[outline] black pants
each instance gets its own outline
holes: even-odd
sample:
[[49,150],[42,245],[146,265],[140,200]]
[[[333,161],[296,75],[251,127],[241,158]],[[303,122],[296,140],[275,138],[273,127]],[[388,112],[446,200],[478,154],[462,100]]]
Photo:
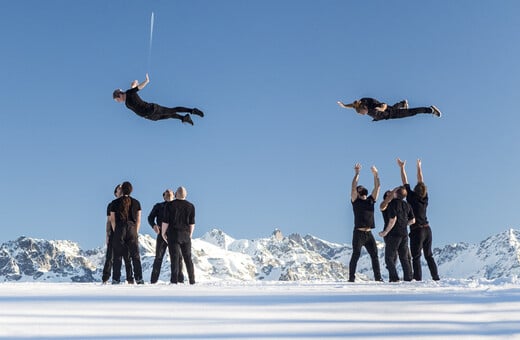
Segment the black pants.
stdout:
[[[102,277],[102,281],[105,282],[110,278],[113,264],[113,232],[109,237],[106,254]],[[125,265],[126,275],[126,279],[129,283],[134,281],[133,276],[132,266],[130,260],[128,252],[123,254],[123,258]]]
[[154,105],[154,109],[153,113],[149,115],[144,117],[144,118],[155,121],[160,120],[168,119],[170,118],[182,120],[184,117],[184,115],[179,115],[178,112],[186,113],[190,113],[194,112],[192,108],[180,107],[167,108],[157,104],[152,104]]
[[349,265],[349,281],[354,281],[357,264],[361,254],[362,247],[365,247],[371,258],[373,272],[375,281],[381,281],[381,276],[379,260],[377,252],[377,245],[375,240],[371,231],[360,231],[355,229],[353,234],[352,249],[352,256]]
[[395,282],[399,281],[399,278],[396,267],[397,258],[398,256],[403,270],[403,277],[405,281],[412,281],[412,268],[411,263],[410,252],[408,246],[408,236],[385,236],[385,263],[389,273],[389,282]]
[[[155,257],[152,270],[151,279],[151,283],[156,283],[159,278],[163,260],[165,254],[168,247],[168,244],[164,240],[160,231],[157,236],[156,243],[156,250]],[[184,277],[182,271],[182,255],[179,260],[179,267],[178,282],[184,282]]]
[[395,108],[391,106],[387,108],[384,112],[378,113],[377,117],[373,120],[380,120],[395,119],[409,117],[419,114],[423,113],[428,114],[433,114],[434,112],[431,107],[422,107],[405,109],[403,108]]
[[138,236],[135,225],[116,225],[115,231],[113,237],[113,275],[112,277],[114,281],[120,281],[121,273],[122,258],[126,252],[128,253],[133,265],[134,273],[134,277],[137,282],[143,280],[142,271],[142,267],[140,259]]
[[170,256],[171,268],[171,273],[170,282],[176,284],[178,280],[180,269],[179,263],[183,257],[187,272],[190,284],[194,284],[195,282],[194,268],[191,256],[191,241],[190,232],[173,228],[168,230],[168,247]]
[[433,280],[439,280],[439,278],[437,266],[433,257],[432,246],[432,233],[430,227],[418,227],[411,230],[410,235],[410,247],[413,265],[413,276],[416,281],[422,281],[421,254],[421,250],[423,253]]

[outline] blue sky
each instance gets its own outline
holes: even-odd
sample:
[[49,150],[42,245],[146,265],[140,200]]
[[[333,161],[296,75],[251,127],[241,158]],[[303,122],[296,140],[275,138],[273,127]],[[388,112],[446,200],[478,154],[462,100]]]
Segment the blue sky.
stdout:
[[[284,233],[310,234],[338,243],[352,242],[353,215],[349,197],[354,163],[363,164],[360,183],[372,188],[371,164],[379,168],[383,190],[401,184],[395,157],[407,160],[410,183],[415,184],[415,160],[420,157],[430,194],[429,218],[434,232],[434,247],[459,241],[476,242],[509,228],[518,228],[517,195],[519,97],[520,5],[517,1],[435,1],[259,1],[50,1],[13,1],[0,3],[2,122],[0,126],[2,242],[24,236],[51,239],[71,239],[85,248],[103,245],[106,204],[111,200],[114,185],[129,179],[146,216],[166,188],[187,187],[188,197],[197,207],[196,238],[216,227],[236,238],[268,237],[276,227]],[[110,98],[114,88],[127,88],[133,79],[143,80],[148,71],[151,82],[141,93],[142,99],[168,106],[192,106],[204,110],[206,118],[193,117],[196,126],[184,126],[177,120],[154,122],[142,119]],[[437,105],[445,114],[440,120],[428,115],[376,123],[336,106],[337,99],[347,102],[369,96],[392,104],[406,97],[411,106]],[[152,48],[150,52],[150,13],[155,13]],[[377,213],[377,231],[383,228],[382,217]],[[142,232],[153,233],[144,220]]]

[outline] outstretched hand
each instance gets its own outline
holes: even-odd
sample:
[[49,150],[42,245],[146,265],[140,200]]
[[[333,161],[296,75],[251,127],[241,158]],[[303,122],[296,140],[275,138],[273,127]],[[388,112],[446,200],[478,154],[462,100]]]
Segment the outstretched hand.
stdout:
[[406,161],[403,161],[398,158],[397,157],[397,162],[398,166],[402,168],[406,165]]
[[376,167],[374,166],[372,166],[371,169],[372,172],[375,177],[377,177],[378,173],[378,171]]
[[358,174],[359,174],[361,169],[361,165],[360,163],[356,163],[354,167],[355,173]]

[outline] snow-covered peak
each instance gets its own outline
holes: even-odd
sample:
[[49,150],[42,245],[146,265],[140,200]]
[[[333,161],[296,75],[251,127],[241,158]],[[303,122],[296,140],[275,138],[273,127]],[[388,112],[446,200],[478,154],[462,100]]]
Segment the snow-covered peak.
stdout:
[[227,250],[230,244],[232,244],[235,240],[221,230],[217,229],[213,229],[201,236],[201,240],[214,245],[223,249]]

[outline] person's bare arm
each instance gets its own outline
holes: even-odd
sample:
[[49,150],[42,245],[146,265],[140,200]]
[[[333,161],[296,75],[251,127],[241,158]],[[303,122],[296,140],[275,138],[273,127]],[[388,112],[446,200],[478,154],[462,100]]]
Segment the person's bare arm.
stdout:
[[351,192],[351,201],[354,202],[357,198],[357,187],[359,178],[359,174],[361,169],[361,165],[358,163],[356,163],[354,168],[355,172],[355,173],[354,177],[352,181]]
[[112,230],[113,231],[115,231],[115,225],[116,227],[115,218],[115,214],[114,212],[110,212],[110,217],[109,217]]
[[137,233],[139,233],[140,228],[141,224],[141,210],[139,210],[137,215],[136,226]]
[[420,159],[418,159],[417,162],[417,181],[420,183],[424,183],[424,180],[422,170],[422,163]]
[[376,110],[380,112],[384,112],[388,107],[389,106],[385,103],[381,103],[380,106],[375,107],[375,111]]
[[372,166],[371,169],[372,172],[374,177],[374,188],[372,192],[372,196],[375,202],[377,200],[380,190],[380,182],[377,168],[374,166]]
[[190,230],[190,240],[193,236],[194,228],[195,228],[195,224],[191,224],[190,226],[189,224]]
[[388,234],[393,228],[394,227],[397,220],[397,215],[389,220],[388,224],[385,228],[384,231],[380,232],[379,231],[379,236],[382,237],[386,237]]
[[398,158],[397,159],[397,163],[400,168],[400,172],[403,185],[404,185],[408,184],[407,175],[405,169],[406,161],[403,161]]
[[161,230],[162,238],[167,242],[168,242],[167,233],[167,232],[169,225],[168,223],[162,222]]
[[354,108],[354,107],[353,103],[347,104],[344,103],[340,101],[337,101],[337,103],[340,107],[345,108]]
[[140,83],[136,80],[134,80],[131,84],[131,88],[135,88],[136,87],[140,90],[142,90],[149,82],[149,76],[147,72],[144,81]]

